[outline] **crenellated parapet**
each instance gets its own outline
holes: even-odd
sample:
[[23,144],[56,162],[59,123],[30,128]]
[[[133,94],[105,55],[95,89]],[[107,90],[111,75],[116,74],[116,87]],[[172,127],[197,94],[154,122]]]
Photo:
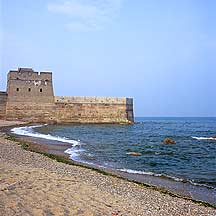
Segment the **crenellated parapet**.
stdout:
[[94,96],[96,97],[86,96],[55,96],[55,102],[58,103],[101,103],[118,104],[127,104],[127,102],[133,103],[128,99],[130,98],[120,97],[102,97]]

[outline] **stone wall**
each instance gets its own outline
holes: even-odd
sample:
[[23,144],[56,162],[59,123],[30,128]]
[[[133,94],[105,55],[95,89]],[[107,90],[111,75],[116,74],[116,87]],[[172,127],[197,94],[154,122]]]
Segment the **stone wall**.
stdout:
[[19,120],[31,122],[59,123],[133,123],[133,118],[129,118],[127,115],[126,108],[127,108],[125,104],[120,104],[98,103],[60,103],[50,104],[24,103],[17,102],[9,104],[11,105],[7,107],[7,120]]
[[[73,123],[133,123],[133,99],[129,98],[101,97],[54,97],[52,78],[52,73],[48,72],[35,72],[30,68],[20,68],[16,71],[11,71],[8,73],[7,94],[8,95],[6,109],[6,120],[18,120],[32,122],[42,122]],[[2,116],[4,115],[5,109],[3,110]]]
[[126,98],[126,117],[128,121],[133,123],[134,121],[133,105],[133,99],[131,98]]
[[19,120],[31,122],[47,122],[53,119],[54,103],[54,96],[52,80],[52,72],[35,72],[30,68],[20,68],[16,71],[11,71],[8,73],[7,90],[8,98],[7,102],[6,115],[6,120]]
[[133,114],[133,100],[128,98],[103,97],[55,97],[55,113],[57,122],[61,122],[94,123],[133,123],[133,115],[131,115],[131,110]]
[[19,71],[10,71],[8,74],[7,89],[8,99],[8,103],[10,106],[10,102],[18,102],[49,103],[54,103],[54,97],[52,79],[52,73],[46,72],[35,72],[31,69],[25,68],[21,68],[17,70]]
[[7,120],[19,120],[31,122],[66,123],[129,123],[133,123],[133,102],[131,99],[123,98],[97,97],[55,97],[55,103],[48,103],[18,102],[19,101],[11,102],[7,108]]
[[55,122],[54,119],[55,114],[54,109],[55,111],[55,107],[54,103],[47,103],[41,104],[43,103],[21,102],[9,102],[11,103],[7,105],[6,115],[6,119],[9,120],[17,120],[31,122],[41,122],[48,123]]
[[6,92],[0,92],[0,119],[5,119],[6,114],[6,110],[7,96]]

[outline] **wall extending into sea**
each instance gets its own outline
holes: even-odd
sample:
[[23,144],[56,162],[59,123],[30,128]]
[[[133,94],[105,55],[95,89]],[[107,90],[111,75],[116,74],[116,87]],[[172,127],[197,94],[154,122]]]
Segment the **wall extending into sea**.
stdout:
[[[134,119],[133,114],[133,98],[97,97],[77,97],[73,96],[69,97],[58,97],[54,95],[52,80],[52,73],[48,72],[44,72],[38,73],[29,68],[19,68],[18,71],[10,71],[8,74],[6,106],[4,101],[2,104],[6,111],[5,116],[7,120],[18,120],[34,122],[45,122],[68,123],[133,123]],[[4,117],[4,110],[1,116],[0,114],[0,118]],[[0,97],[4,97],[0,95]]]
[[60,122],[70,122],[93,123],[128,123],[133,122],[133,104],[132,106],[133,100],[125,98],[101,97],[55,97],[55,108],[57,116],[56,115],[56,120]]

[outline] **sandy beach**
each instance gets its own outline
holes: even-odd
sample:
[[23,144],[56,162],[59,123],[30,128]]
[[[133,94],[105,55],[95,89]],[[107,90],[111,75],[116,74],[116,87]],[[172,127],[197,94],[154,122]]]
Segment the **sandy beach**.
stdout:
[[[34,215],[38,216],[42,215],[46,216],[57,215],[77,215],[89,216],[118,215],[126,216],[143,215],[173,215],[178,216],[186,215],[190,216],[205,215],[216,215],[216,210],[211,207],[206,207],[201,204],[180,198],[171,196],[149,188],[130,182],[126,180],[103,174],[90,169],[61,163],[37,153],[24,150],[17,142],[6,139],[6,135],[2,132],[0,135],[0,215]],[[0,121],[0,127],[21,124],[21,122],[10,122]]]

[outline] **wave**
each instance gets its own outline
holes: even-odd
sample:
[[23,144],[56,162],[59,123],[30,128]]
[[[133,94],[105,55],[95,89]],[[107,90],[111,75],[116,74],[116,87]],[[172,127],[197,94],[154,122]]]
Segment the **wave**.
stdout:
[[193,139],[202,140],[216,140],[216,138],[210,137],[192,137]]
[[[46,124],[44,125],[38,125],[30,126],[18,127],[11,129],[11,132],[18,135],[27,136],[38,138],[39,138],[56,141],[66,143],[72,144],[72,147],[65,150],[64,153],[68,154],[70,155],[70,159],[78,161],[80,160],[78,158],[80,154],[84,150],[80,148],[81,144],[80,140],[76,141],[77,140],[72,140],[65,137],[54,136],[49,134],[42,134],[35,131],[32,129],[41,127],[46,126]],[[79,147],[79,149],[76,148]]]
[[79,159],[80,153],[86,151],[83,149],[78,149],[74,148],[77,146],[73,146],[73,147],[67,149],[63,152],[70,155],[70,159],[76,161],[81,162]]
[[73,144],[71,145],[74,146],[80,145],[80,142],[75,140],[71,140],[65,137],[54,136],[49,134],[42,134],[34,131],[33,129],[36,128],[45,126],[47,125],[36,125],[34,126],[30,126],[18,127],[11,129],[11,132],[18,135],[28,136],[37,138],[41,138],[49,140],[57,141],[67,143]]
[[208,185],[195,182],[192,180],[187,180],[180,178],[176,178],[178,177],[171,176],[164,174],[158,174],[151,172],[139,171],[130,169],[126,169],[124,168],[122,169],[118,169],[118,171],[125,172],[131,174],[148,175],[158,177],[165,177],[165,178],[173,180],[179,182],[185,183],[189,183],[196,186],[205,187],[211,189],[215,189],[215,187]]
[[149,175],[159,177],[164,177],[172,179],[176,181],[178,181],[182,182],[185,180],[183,179],[182,179],[175,177],[163,174],[158,174],[151,172],[140,171],[129,169],[118,169],[119,171],[126,172],[132,174],[147,175]]
[[66,150],[64,152],[70,155],[70,159],[77,162],[91,166],[99,168],[105,169],[108,167],[92,162],[88,162],[90,161],[83,160],[79,157],[81,152],[85,152],[85,150],[83,149],[75,149],[75,147],[71,147],[73,148],[69,148]]

